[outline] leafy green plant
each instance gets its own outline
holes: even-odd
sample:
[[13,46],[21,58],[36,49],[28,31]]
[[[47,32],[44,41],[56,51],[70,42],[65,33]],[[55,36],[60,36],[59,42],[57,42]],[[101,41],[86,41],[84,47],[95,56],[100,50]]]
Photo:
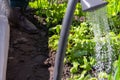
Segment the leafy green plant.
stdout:
[[[91,26],[88,24],[91,24],[84,21],[86,20],[80,21],[81,16],[82,18],[83,16],[85,20],[85,17],[86,13],[83,13],[80,3],[78,3],[74,14],[75,15],[73,21],[69,35],[67,47],[66,54],[66,58],[65,56],[66,61],[70,62],[72,64],[72,68],[70,69],[71,75],[70,80],[96,80],[98,79],[91,75],[92,66],[95,64],[95,55],[94,48],[96,44],[94,41],[94,38]],[[58,46],[58,42],[60,37],[61,25],[62,20],[67,6],[67,1],[64,2],[59,4],[59,1],[57,0],[34,0],[34,1],[29,3],[30,7],[35,9],[36,10],[35,14],[41,18],[43,18],[44,16],[47,26],[48,28],[49,26],[49,47],[54,50],[57,50]],[[106,0],[109,2],[108,7],[108,13],[109,21],[111,32],[109,33],[111,38],[111,40],[110,41],[113,49],[113,53],[114,53],[113,57],[116,56],[116,57],[119,55],[120,51],[120,12],[120,1],[118,0]],[[116,66],[115,69],[115,74],[114,76],[111,72],[110,74],[103,72],[101,72],[99,77],[104,78],[108,78],[108,80],[113,80],[113,75],[115,80],[119,80],[120,76],[119,77],[120,70],[119,70],[120,60],[116,61],[116,58],[113,58],[113,63],[115,60],[117,68]],[[104,43],[106,42],[104,41],[103,41]]]
[[[73,66],[70,71],[71,71],[72,74],[79,73],[79,69],[81,69],[82,73],[80,73],[81,77],[78,77],[82,80],[83,77],[83,80],[85,79],[83,75],[87,73],[84,72],[89,72],[92,68],[92,67],[95,62],[94,58],[89,56],[93,56],[94,52],[94,49],[95,43],[92,38],[93,36],[93,34],[92,33],[88,33],[90,32],[90,27],[86,24],[88,23],[81,23],[81,25],[77,27],[75,26],[71,26],[70,34],[68,39],[68,43],[67,47],[66,56],[67,61],[71,62],[71,63]],[[56,50],[57,49],[59,37],[60,33],[61,25],[57,25],[56,27],[50,28],[50,33],[55,34],[49,38],[49,45],[52,49]]]
[[120,11],[120,1],[118,0],[106,0],[109,2],[107,8],[108,6],[108,12],[109,16],[116,16]]
[[55,4],[51,4],[47,1],[49,0],[34,0],[36,1],[32,2],[29,3],[30,7],[36,9],[36,14],[41,17],[44,17],[45,15],[46,20],[45,18],[48,27],[52,27],[58,24],[61,24],[64,14],[66,9],[67,3],[65,2],[61,4],[53,3]]
[[109,2],[107,8],[108,6],[108,14],[109,22],[111,30],[118,34],[120,31],[120,21],[119,23],[120,19],[120,1],[118,0],[106,0]]
[[119,56],[119,60],[118,58],[117,66],[114,77],[114,80],[120,80],[120,54]]

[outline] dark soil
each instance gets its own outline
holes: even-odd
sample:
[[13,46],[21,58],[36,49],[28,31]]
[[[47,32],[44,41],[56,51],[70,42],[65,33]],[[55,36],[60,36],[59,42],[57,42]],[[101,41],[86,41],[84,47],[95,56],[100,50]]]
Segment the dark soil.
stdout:
[[44,64],[44,62],[48,57],[49,50],[48,49],[48,38],[46,34],[47,33],[41,30],[40,33],[36,34],[30,34],[19,29],[20,28],[15,27],[11,27],[10,36],[10,40],[9,55],[8,59],[7,76],[7,80],[49,80],[49,73],[48,68],[49,66]]
[[[51,51],[53,50],[49,51],[49,58],[46,59],[45,64],[49,64],[51,66],[47,69],[50,71],[50,79],[48,80],[53,80],[53,72],[54,68],[55,58],[56,51]],[[71,67],[69,63],[67,63],[65,64],[63,70],[64,68],[62,76],[62,80],[65,80],[70,77],[70,69]]]
[[[8,58],[7,73],[7,79],[5,80],[53,80],[52,77],[53,77],[53,73],[55,58],[56,51],[50,50],[49,51],[48,44],[48,31],[43,29],[39,29],[39,33],[33,34],[27,32],[23,29],[20,28],[16,26],[11,26],[10,29],[10,39],[9,54]],[[70,77],[70,71],[69,73],[70,67],[67,63],[64,68],[63,79],[61,80],[66,80],[66,78]]]

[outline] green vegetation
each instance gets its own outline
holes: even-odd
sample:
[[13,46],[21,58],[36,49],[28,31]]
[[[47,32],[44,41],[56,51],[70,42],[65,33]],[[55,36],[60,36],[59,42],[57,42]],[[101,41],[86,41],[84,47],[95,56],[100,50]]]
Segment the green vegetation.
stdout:
[[[75,10],[73,22],[71,26],[70,34],[69,35],[67,48],[66,52],[65,63],[68,62],[69,62],[72,64],[72,68],[70,69],[71,75],[70,79],[68,80],[97,80],[96,78],[92,77],[94,75],[91,75],[93,69],[93,65],[94,65],[96,61],[95,58],[95,50],[94,52],[95,43],[93,39],[94,37],[93,33],[92,28],[88,22],[86,22],[86,18],[85,17],[86,15],[87,14],[82,12],[80,3],[78,3]],[[67,1],[58,1],[54,0],[50,1],[44,0],[34,0],[34,2],[31,2],[29,3],[30,7],[36,9],[36,13],[35,14],[41,18],[42,17],[44,17],[46,21],[47,25],[47,26],[49,29],[49,47],[54,50],[57,50],[59,37],[60,37],[61,24],[64,14],[66,10],[67,5]],[[116,57],[113,62],[113,72],[116,74],[114,75],[111,73],[108,74],[104,72],[101,72],[98,77],[101,78],[107,78],[107,80],[119,80],[120,78],[120,57],[118,58],[120,51],[120,1],[118,0],[107,0],[109,3],[107,7],[108,7],[108,16],[110,28],[110,35],[112,47],[114,51],[113,52]]]

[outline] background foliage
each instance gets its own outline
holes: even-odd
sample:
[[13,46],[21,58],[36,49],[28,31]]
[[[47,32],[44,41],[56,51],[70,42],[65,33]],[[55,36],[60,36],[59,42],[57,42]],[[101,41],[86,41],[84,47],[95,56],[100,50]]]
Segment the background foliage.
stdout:
[[[92,77],[91,72],[93,70],[93,66],[95,63],[95,53],[94,51],[95,43],[93,39],[94,38],[92,28],[91,30],[92,25],[91,27],[87,21],[86,23],[86,17],[85,19],[86,13],[82,12],[81,5],[82,4],[78,3],[74,14],[73,22],[71,26],[70,34],[69,35],[67,48],[66,53],[65,62],[70,62],[72,65],[70,72],[71,72],[71,76],[70,80],[97,80],[96,78]],[[29,3],[30,7],[36,9],[36,10],[35,14],[41,18],[42,17],[44,17],[47,24],[47,26],[49,29],[49,47],[54,50],[57,50],[58,42],[61,29],[61,24],[64,14],[66,10],[67,5],[67,1],[55,0],[48,0],[50,1],[44,0],[35,0]],[[114,68],[115,75],[108,74],[104,72],[103,72],[98,75],[104,75],[99,77],[103,77],[106,78],[109,80],[119,80],[120,76],[120,71],[119,67],[120,61],[120,57],[118,60],[118,58],[120,51],[120,1],[118,0],[107,0],[109,3],[107,7],[108,17],[110,28],[111,31],[110,32],[112,48],[115,50],[113,52],[116,57],[113,64]]]

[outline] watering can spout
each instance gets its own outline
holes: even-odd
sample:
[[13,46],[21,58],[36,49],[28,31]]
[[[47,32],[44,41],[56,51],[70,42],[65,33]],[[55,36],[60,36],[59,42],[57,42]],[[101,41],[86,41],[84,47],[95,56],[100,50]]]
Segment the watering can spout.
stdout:
[[92,11],[97,9],[103,7],[108,4],[108,2],[101,0],[81,0],[82,10],[85,11]]

